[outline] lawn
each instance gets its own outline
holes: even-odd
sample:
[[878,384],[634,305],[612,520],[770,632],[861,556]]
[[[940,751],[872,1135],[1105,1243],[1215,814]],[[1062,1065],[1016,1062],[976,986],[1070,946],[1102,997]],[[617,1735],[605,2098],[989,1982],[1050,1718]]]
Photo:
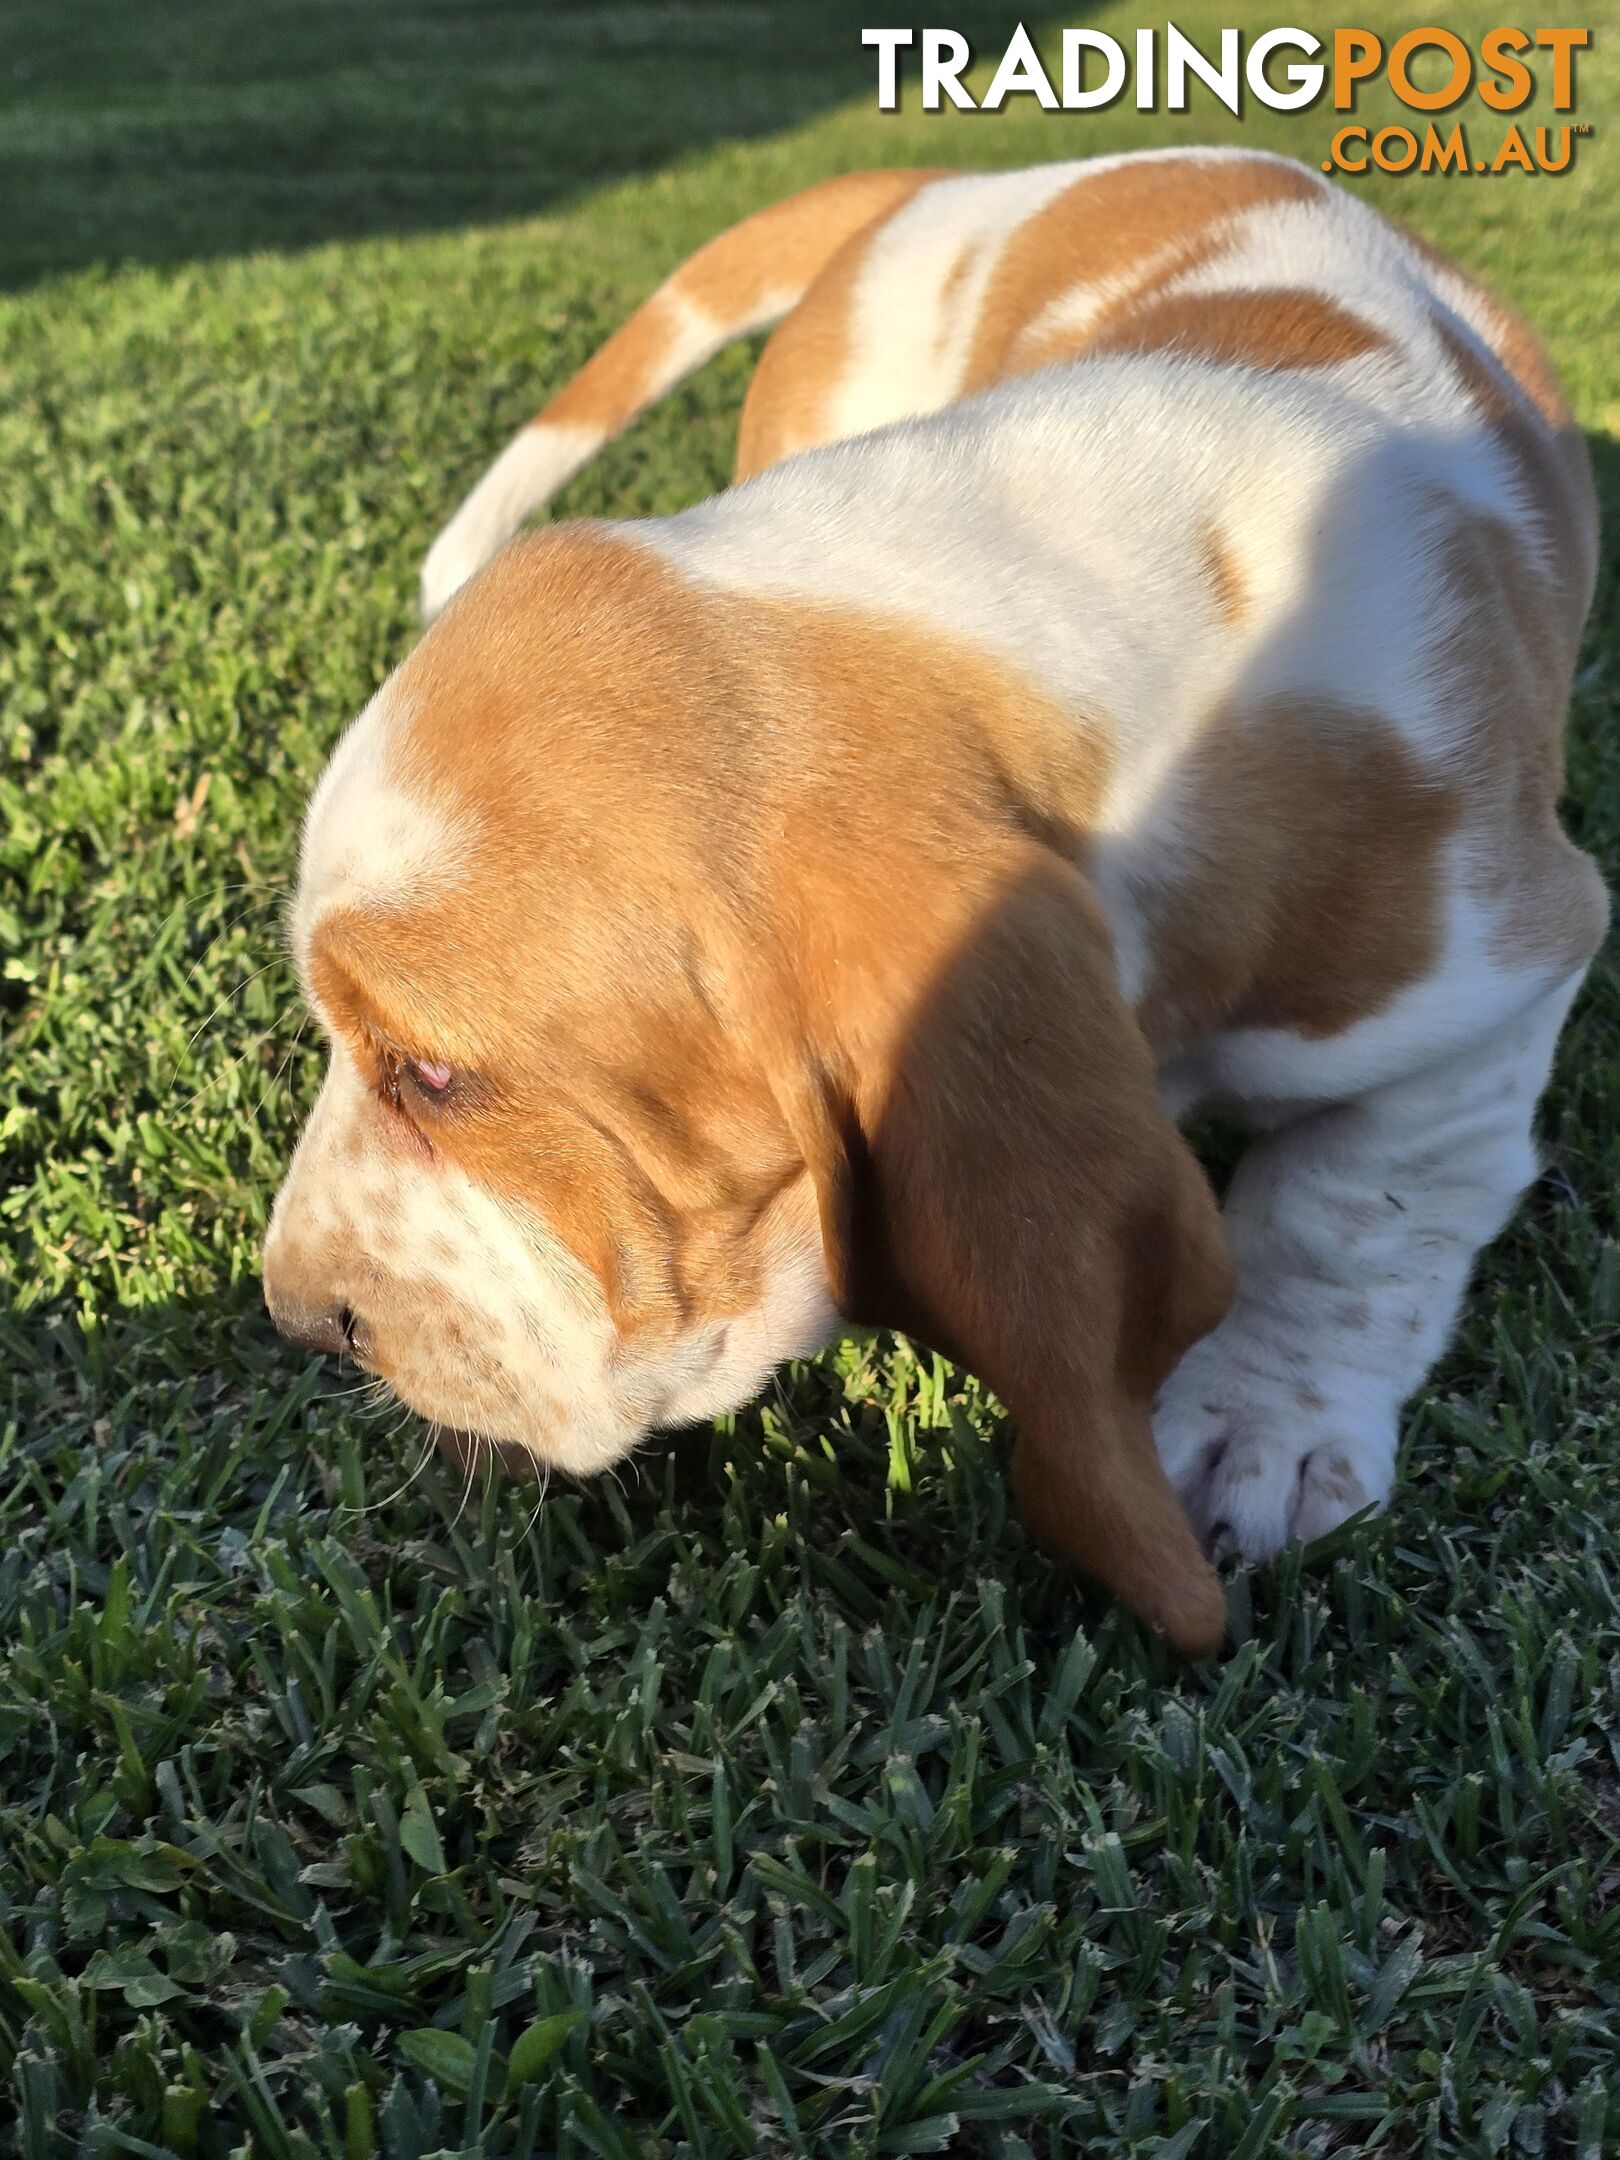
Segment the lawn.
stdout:
[[[1270,2153],[1620,2153],[1620,1222],[1620,982],[1600,965],[1569,1032],[1544,1117],[1549,1171],[1483,1265],[1456,1346],[1413,1409],[1391,1514],[1229,1586],[1235,1654],[1193,1672],[1033,1555],[1008,1512],[1001,1414],[971,1380],[889,1338],[846,1343],[734,1421],[651,1448],[625,1477],[577,1490],[463,1484],[398,1413],[271,1334],[255,1279],[264,1215],[320,1069],[278,933],[302,802],[341,726],[409,645],[420,554],[484,459],[671,265],[720,225],[823,174],[870,162],[999,165],[1201,135],[1324,154],[1331,113],[1142,115],[878,116],[856,10],[698,0],[574,10],[422,0],[178,0],[150,9],[26,0],[8,10],[0,153],[0,1440],[0,2152],[315,2155],[1134,2155],[1239,2160]],[[1612,537],[1574,710],[1569,824],[1612,874],[1620,862],[1620,269],[1614,247],[1613,61],[1585,62],[1579,117],[1597,125],[1568,176],[1356,181],[1529,309],[1566,374],[1607,490]],[[719,360],[569,490],[566,513],[661,512],[724,484],[749,351]],[[977,4],[946,12],[993,55],[1017,14]],[[1204,33],[1234,12],[1199,0],[1175,19]],[[1128,31],[1131,9],[1069,15]]]

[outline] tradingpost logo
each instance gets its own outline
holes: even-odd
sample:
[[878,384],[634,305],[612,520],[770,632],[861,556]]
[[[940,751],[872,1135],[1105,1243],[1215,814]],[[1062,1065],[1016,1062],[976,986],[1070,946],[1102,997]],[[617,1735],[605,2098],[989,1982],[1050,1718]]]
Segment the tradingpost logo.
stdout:
[[[975,58],[965,36],[950,28],[867,28],[861,41],[876,51],[879,108],[889,112],[899,107],[903,56],[918,72],[923,110],[998,111],[1013,96],[1030,96],[1048,112],[1102,110],[1129,96],[1140,111],[1184,112],[1195,83],[1233,114],[1241,116],[1246,96],[1275,111],[1303,110],[1329,98],[1334,115],[1355,115],[1359,92],[1382,82],[1413,120],[1374,127],[1352,117],[1336,124],[1323,148],[1322,170],[1343,173],[1556,174],[1569,170],[1589,128],[1575,120],[1578,55],[1592,44],[1590,28],[1498,26],[1472,42],[1439,25],[1417,26],[1388,41],[1373,30],[1348,25],[1320,35],[1294,26],[1254,34],[1227,27],[1202,45],[1170,23],[1140,28],[1129,42],[1086,27],[1063,28],[1055,80],[1023,25],[1016,27],[981,98],[961,80]],[[1553,126],[1520,118],[1541,90],[1549,92]]]

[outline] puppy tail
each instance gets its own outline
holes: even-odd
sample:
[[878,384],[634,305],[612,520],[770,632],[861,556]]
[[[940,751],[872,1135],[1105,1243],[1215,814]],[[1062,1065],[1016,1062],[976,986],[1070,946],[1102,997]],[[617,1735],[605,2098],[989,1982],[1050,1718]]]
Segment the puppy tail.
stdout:
[[719,234],[674,272],[498,456],[435,540],[424,562],[421,585],[422,618],[430,622],[456,589],[492,558],[532,512],[545,504],[610,440],[728,344],[776,322],[792,310],[843,243],[900,205],[931,173],[895,169],[839,176],[772,206]]

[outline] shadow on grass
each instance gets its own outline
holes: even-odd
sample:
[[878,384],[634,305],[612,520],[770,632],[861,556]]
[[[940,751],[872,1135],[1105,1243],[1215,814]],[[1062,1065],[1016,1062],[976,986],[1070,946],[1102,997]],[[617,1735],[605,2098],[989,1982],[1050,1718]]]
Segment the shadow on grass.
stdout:
[[0,1303],[0,1433],[10,1430],[7,1485],[0,1497],[0,1620],[9,1620],[22,1592],[67,1596],[76,1582],[98,1596],[120,1550],[153,1582],[179,1554],[218,1578],[276,1548],[328,1542],[396,1596],[425,1555],[434,1584],[507,1588],[583,1611],[608,1578],[632,1594],[623,1609],[636,1625],[669,1589],[673,1563],[701,1610],[724,1607],[717,1585],[742,1560],[817,1586],[850,1626],[871,1626],[896,1585],[920,1607],[971,1572],[1021,1584],[1021,1609],[1036,1641],[1067,1640],[1080,1616],[1169,1671],[1168,1657],[1091,1588],[1033,1556],[1006,1488],[997,1410],[972,1391],[948,1433],[924,1418],[907,1446],[908,1479],[892,1487],[891,1399],[925,1384],[905,1346],[854,1331],[848,1354],[782,1368],[763,1397],[726,1420],[650,1432],[615,1471],[589,1478],[516,1472],[492,1450],[434,1446],[433,1429],[352,1364],[289,1346],[272,1327],[257,1279],[245,1278],[198,1296],[88,1312],[61,1295],[36,1305]]
[[[1575,842],[1593,855],[1613,891],[1620,880],[1620,761],[1615,754],[1615,712],[1620,703],[1620,444],[1616,437],[1590,428],[1585,435],[1597,491],[1602,525],[1597,588],[1587,622],[1567,740],[1568,782],[1562,817]],[[1611,965],[1617,947],[1612,931],[1608,950]]]
[[[0,85],[0,287],[98,263],[159,263],[521,218],[635,172],[656,170],[711,143],[777,134],[840,102],[875,95],[876,56],[859,43],[864,16],[826,0],[786,8],[735,0],[693,0],[693,5],[584,4],[559,8],[501,0],[339,0],[169,0],[157,9],[28,0],[8,13],[7,64]],[[1023,12],[1005,0],[962,0],[950,17],[980,55],[997,55]]]

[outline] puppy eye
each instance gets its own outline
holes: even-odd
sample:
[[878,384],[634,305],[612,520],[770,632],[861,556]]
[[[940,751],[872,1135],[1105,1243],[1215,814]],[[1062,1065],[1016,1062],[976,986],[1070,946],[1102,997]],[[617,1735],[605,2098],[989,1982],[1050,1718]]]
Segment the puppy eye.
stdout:
[[428,1094],[441,1095],[450,1087],[454,1075],[451,1067],[443,1061],[408,1058],[403,1061],[405,1071],[414,1084]]

